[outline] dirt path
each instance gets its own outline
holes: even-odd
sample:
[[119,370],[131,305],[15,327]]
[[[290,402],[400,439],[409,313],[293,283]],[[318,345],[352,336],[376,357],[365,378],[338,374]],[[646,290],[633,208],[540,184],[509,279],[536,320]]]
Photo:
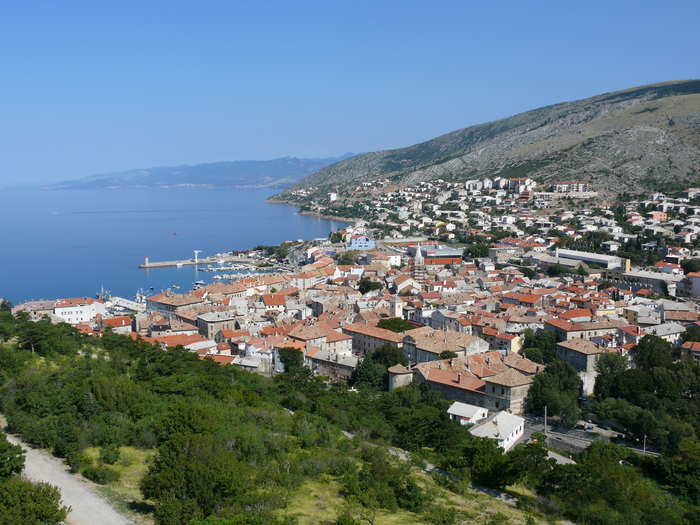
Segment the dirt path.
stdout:
[[24,476],[33,482],[44,481],[58,487],[61,492],[63,504],[72,508],[66,520],[67,525],[129,525],[133,523],[119,514],[104,500],[92,490],[92,484],[79,475],[70,474],[68,467],[60,460],[55,458],[45,451],[31,448],[16,437],[8,434],[8,440],[14,444],[19,444],[26,450]]

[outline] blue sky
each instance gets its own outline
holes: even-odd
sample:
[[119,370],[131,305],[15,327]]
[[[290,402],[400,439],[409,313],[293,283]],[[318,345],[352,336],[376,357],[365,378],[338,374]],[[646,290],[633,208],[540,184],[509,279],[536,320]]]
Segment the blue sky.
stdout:
[[177,1],[6,1],[0,19],[0,185],[41,183],[129,169],[234,160],[337,156],[345,153],[405,147],[454,130],[551,104],[660,81],[697,78],[700,53],[700,2],[590,1],[338,1]]

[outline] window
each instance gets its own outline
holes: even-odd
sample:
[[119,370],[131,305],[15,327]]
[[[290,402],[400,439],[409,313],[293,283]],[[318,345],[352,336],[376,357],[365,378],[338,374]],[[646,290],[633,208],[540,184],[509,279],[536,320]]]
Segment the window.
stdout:
[[505,393],[505,391],[502,387],[501,389],[501,395],[504,395]]

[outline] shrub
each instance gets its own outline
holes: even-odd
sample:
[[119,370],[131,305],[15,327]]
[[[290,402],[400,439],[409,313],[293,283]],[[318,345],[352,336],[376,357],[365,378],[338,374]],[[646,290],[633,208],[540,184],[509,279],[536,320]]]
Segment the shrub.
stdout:
[[100,447],[100,460],[109,465],[114,465],[119,459],[120,455],[120,451],[118,446],[113,444],[108,444]]
[[120,475],[116,470],[105,465],[100,466],[89,466],[83,469],[82,474],[87,478],[96,483],[103,485],[112,482],[119,481]]

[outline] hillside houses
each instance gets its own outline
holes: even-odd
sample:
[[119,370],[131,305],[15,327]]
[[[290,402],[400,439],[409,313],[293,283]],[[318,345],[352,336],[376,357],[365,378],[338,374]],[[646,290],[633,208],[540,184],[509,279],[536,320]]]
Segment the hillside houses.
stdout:
[[[48,318],[72,324],[95,337],[107,330],[129,333],[165,348],[181,345],[201,357],[267,375],[281,373],[280,349],[294,347],[314,374],[332,381],[346,381],[366,357],[387,343],[398,348],[408,360],[408,367],[391,367],[390,384],[424,383],[444,396],[493,411],[523,412],[528,389],[544,367],[520,355],[529,330],[555,333],[557,357],[572,364],[584,381],[583,396],[591,393],[595,378],[595,362],[608,352],[630,355],[643,336],[654,335],[679,346],[687,329],[700,321],[700,312],[692,299],[700,299],[700,272],[683,272],[682,262],[694,254],[693,236],[700,232],[700,208],[664,198],[575,211],[551,208],[571,195],[592,193],[584,181],[558,182],[544,188],[525,178],[469,181],[465,183],[434,181],[396,190],[385,184],[363,186],[362,191],[376,191],[376,199],[366,204],[369,213],[380,212],[385,219],[371,223],[399,231],[406,237],[388,248],[375,241],[381,232],[362,222],[347,227],[341,244],[302,244],[289,271],[244,276],[227,283],[215,283],[180,294],[169,290],[146,298],[145,311],[129,317],[89,298],[29,302],[14,308],[34,319]],[[377,327],[380,320],[394,317],[409,321],[414,328],[398,333]],[[343,248],[359,250],[358,257],[338,264]],[[633,250],[649,264],[633,266],[627,255]],[[535,208],[538,193],[552,193],[544,208]],[[700,352],[687,346],[683,358],[696,361]],[[370,283],[374,289],[362,295],[359,283]]]

